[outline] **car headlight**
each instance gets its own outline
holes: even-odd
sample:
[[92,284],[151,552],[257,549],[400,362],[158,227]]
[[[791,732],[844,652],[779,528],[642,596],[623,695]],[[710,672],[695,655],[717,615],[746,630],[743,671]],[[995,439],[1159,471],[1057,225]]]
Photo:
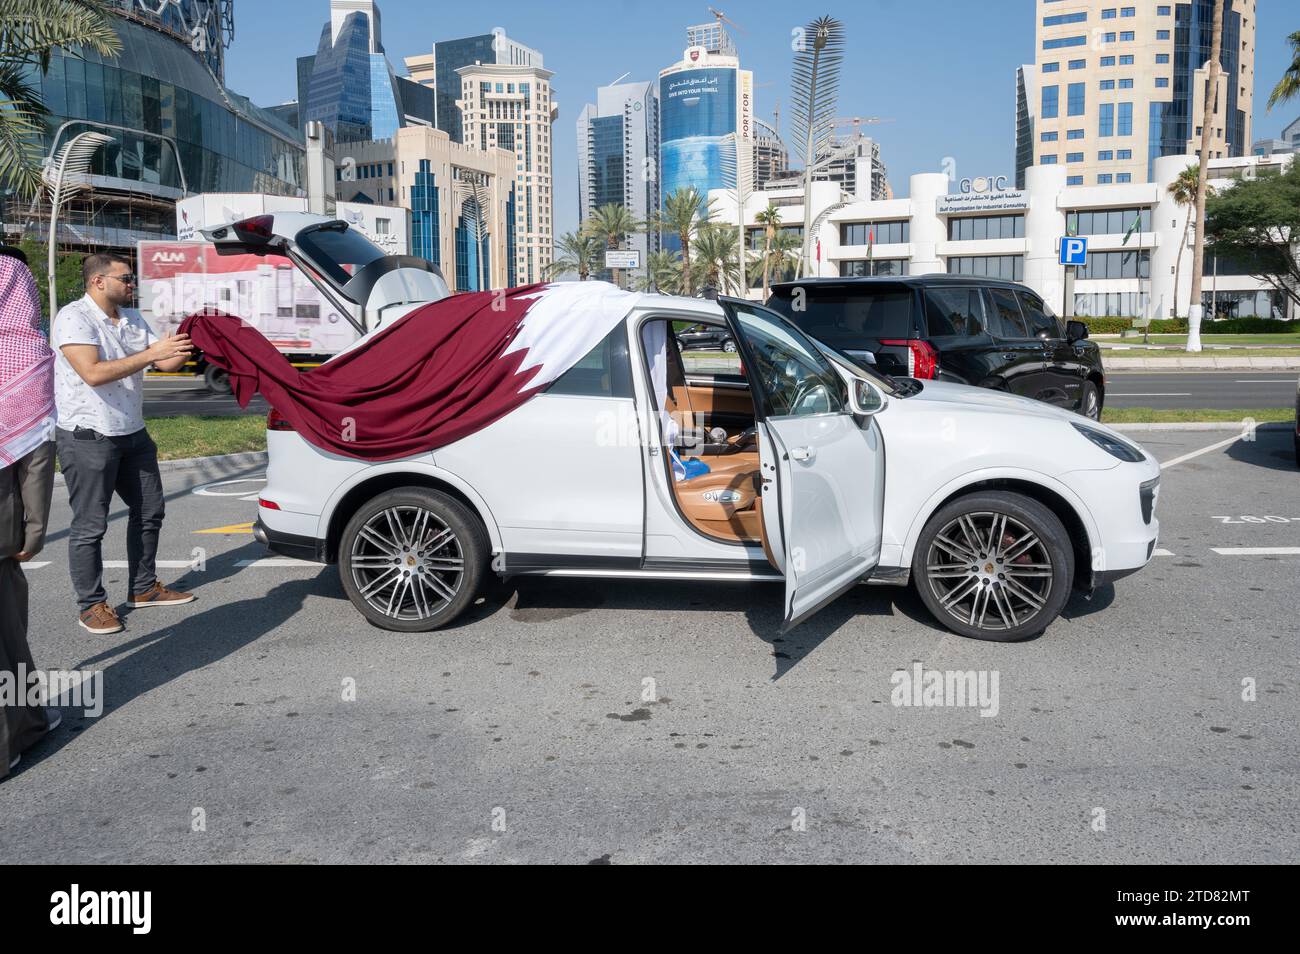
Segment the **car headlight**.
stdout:
[[1072,422],[1072,426],[1087,439],[1117,459],[1127,462],[1142,462],[1146,457],[1141,450],[1129,443],[1104,432]]

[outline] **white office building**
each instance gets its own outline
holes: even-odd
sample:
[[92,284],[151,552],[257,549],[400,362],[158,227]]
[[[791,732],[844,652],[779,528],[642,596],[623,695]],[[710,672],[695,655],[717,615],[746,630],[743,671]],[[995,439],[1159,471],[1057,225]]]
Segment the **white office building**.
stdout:
[[[818,251],[811,273],[818,277],[952,273],[998,277],[1023,282],[1039,293],[1059,313],[1064,313],[1064,268],[1058,261],[1060,239],[1069,233],[1088,237],[1088,262],[1076,272],[1072,313],[1078,316],[1168,317],[1174,314],[1176,277],[1179,314],[1186,315],[1191,281],[1192,240],[1185,227],[1191,210],[1174,204],[1167,187],[1183,169],[1196,162],[1196,156],[1168,156],[1155,159],[1153,181],[1118,185],[1066,186],[1067,170],[1056,164],[1025,169],[1025,189],[1015,189],[1011,177],[977,178],[952,183],[944,172],[911,175],[908,197],[873,201],[858,200],[831,182],[812,183],[813,248]],[[1300,318],[1284,294],[1235,264],[1208,257],[1202,291],[1206,315]],[[805,220],[801,187],[754,192],[746,201],[745,221],[753,248],[759,228],[755,216],[771,203],[781,209],[786,224],[798,227]],[[1220,190],[1267,167],[1283,169],[1294,159],[1291,155],[1212,159],[1209,164],[1211,185]],[[739,225],[734,192],[713,190],[714,221]],[[751,288],[748,297],[758,299],[762,289]]]

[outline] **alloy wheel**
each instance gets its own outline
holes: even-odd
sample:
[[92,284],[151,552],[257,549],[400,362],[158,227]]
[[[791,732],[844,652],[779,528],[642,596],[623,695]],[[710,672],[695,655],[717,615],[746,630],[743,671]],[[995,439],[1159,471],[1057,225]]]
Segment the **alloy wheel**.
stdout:
[[376,513],[359,528],[352,541],[349,564],[353,580],[362,599],[377,612],[394,619],[412,621],[430,618],[454,599],[463,581],[465,562],[461,543],[454,532],[432,512],[418,506],[393,506]]
[[1030,621],[1045,607],[1051,593],[1054,568],[1050,551],[1038,534],[1016,519],[1002,512],[963,513],[947,523],[933,538],[926,557],[926,582],[942,609],[961,623],[989,631],[1008,630]]

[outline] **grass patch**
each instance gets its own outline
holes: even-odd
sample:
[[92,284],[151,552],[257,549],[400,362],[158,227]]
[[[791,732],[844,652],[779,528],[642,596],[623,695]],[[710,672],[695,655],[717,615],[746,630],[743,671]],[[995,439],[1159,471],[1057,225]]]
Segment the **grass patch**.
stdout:
[[1238,423],[1249,417],[1258,423],[1283,421],[1288,422],[1295,420],[1295,410],[1291,408],[1241,409],[1156,409],[1143,407],[1127,408],[1103,407],[1102,421],[1109,424],[1220,422]]
[[158,447],[160,460],[179,459],[266,450],[265,418],[259,415],[217,416],[181,416],[148,418],[145,425]]

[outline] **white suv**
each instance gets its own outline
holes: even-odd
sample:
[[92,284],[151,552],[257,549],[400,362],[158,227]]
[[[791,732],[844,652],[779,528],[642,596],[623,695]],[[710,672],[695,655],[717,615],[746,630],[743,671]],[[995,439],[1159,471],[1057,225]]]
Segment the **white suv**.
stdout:
[[[882,377],[819,345],[776,313],[751,303],[623,294],[595,282],[552,286],[543,295],[599,295],[620,314],[584,357],[519,407],[467,437],[427,453],[381,463],[358,460],[313,447],[273,412],[268,421],[269,466],[254,534],[277,553],[338,564],[343,587],[358,610],[380,628],[428,631],[451,621],[471,603],[488,573],[603,578],[781,582],[785,591],[785,627],[792,626],[859,582],[914,585],[936,619],[959,635],[1013,641],[1041,632],[1059,613],[1073,588],[1088,590],[1138,570],[1150,560],[1159,533],[1155,512],[1159,465],[1136,445],[1102,425],[1042,403],[969,386]],[[699,375],[687,369],[673,333],[674,324],[708,324],[726,331],[739,346],[740,368]],[[436,319],[436,305],[410,320]]]

